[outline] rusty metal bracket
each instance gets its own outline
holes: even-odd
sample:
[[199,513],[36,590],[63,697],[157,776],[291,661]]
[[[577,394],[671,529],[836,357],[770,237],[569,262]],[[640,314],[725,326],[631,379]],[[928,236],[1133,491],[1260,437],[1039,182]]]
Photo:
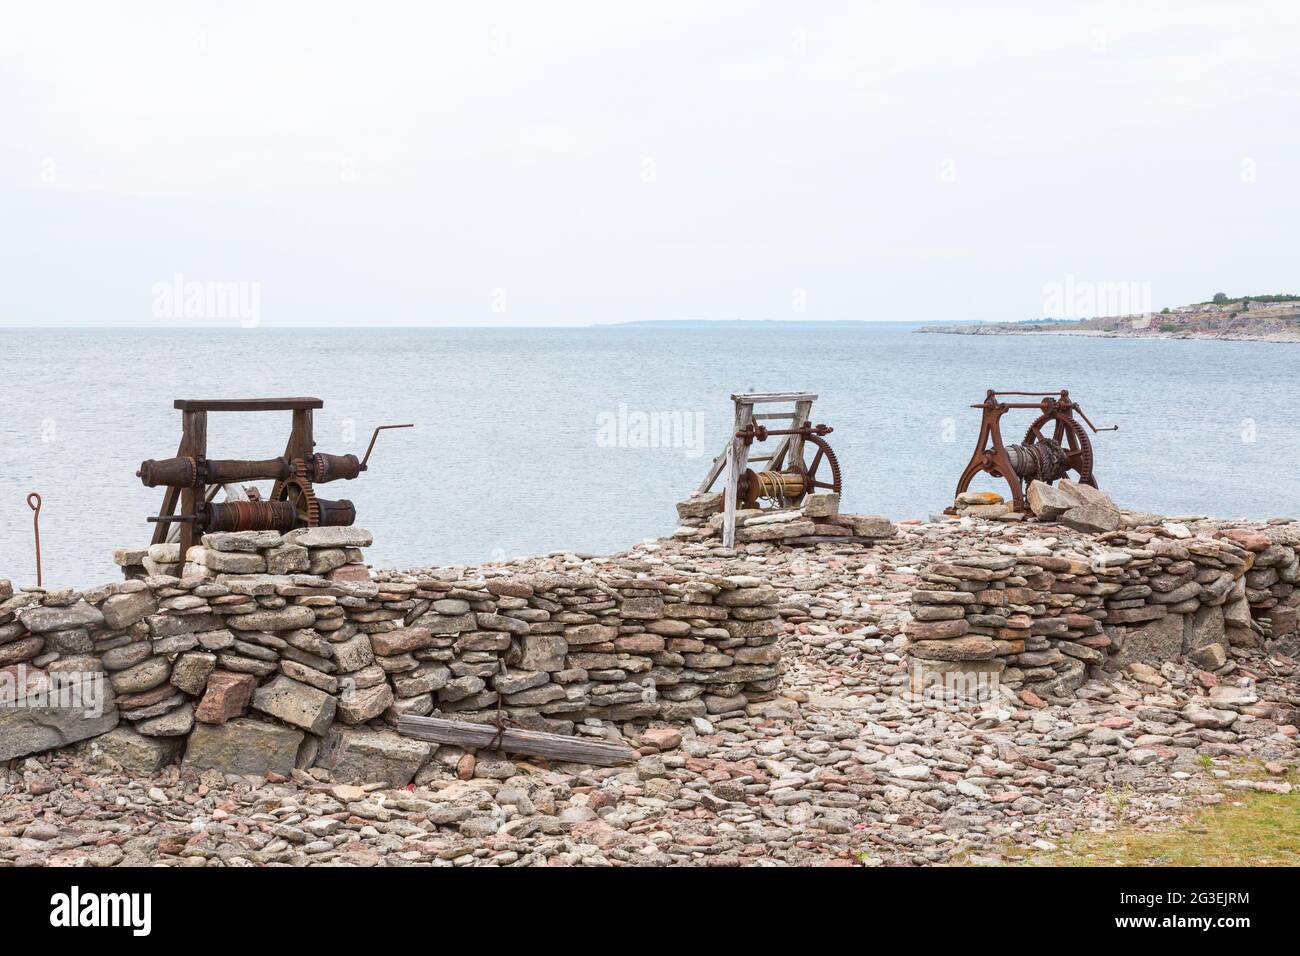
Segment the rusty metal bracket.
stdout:
[[35,550],[36,578],[36,583],[38,587],[42,586],[41,556],[39,526],[39,517],[42,501],[41,496],[35,492],[30,492],[27,497],[27,503],[33,512],[33,526]]
[[812,425],[807,423],[797,428],[775,429],[770,429],[765,426],[752,423],[736,433],[736,437],[742,439],[748,444],[754,441],[764,441],[771,435],[799,435],[805,438],[809,438],[813,436],[824,436],[833,432],[833,428],[825,424]]

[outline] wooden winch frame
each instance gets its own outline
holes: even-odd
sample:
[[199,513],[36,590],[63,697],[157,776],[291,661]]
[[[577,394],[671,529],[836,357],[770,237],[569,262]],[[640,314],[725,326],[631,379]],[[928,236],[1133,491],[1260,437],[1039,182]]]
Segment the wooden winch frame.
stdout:
[[[254,412],[289,411],[293,414],[291,430],[284,454],[284,458],[305,460],[312,455],[315,445],[313,434],[313,411],[323,408],[323,400],[313,397],[219,400],[175,400],[174,407],[182,412],[182,435],[176,457],[207,458],[208,412]],[[166,487],[158,516],[163,519],[177,514],[178,503],[183,514],[194,514],[199,504],[209,501],[221,486],[208,487],[200,482],[191,487]],[[193,524],[179,523],[180,555],[184,558],[196,538]],[[158,523],[155,527],[151,543],[158,544],[168,542],[170,524]],[[226,485],[227,496],[242,497],[243,492],[237,486]]]
[[[819,397],[813,393],[751,393],[730,395],[734,405],[734,424],[728,444],[714,460],[707,476],[698,488],[696,495],[710,492],[721,474],[724,478],[724,513],[722,531],[722,545],[728,548],[734,547],[739,478],[752,462],[767,461],[769,470],[781,471],[787,461],[801,462],[804,454],[804,437],[799,434],[785,435],[771,454],[750,456],[751,444],[740,434],[750,431],[752,426],[763,421],[789,421],[791,430],[798,429],[809,423],[813,402]],[[758,405],[791,406],[786,410],[759,412],[755,410]]]

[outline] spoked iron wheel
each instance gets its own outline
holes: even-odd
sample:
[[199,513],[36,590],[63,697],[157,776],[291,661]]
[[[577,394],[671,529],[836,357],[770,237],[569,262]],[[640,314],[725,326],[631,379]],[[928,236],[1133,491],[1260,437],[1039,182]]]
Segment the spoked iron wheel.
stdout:
[[[812,443],[818,448],[811,462],[805,470],[805,494],[815,493],[820,489],[839,494],[841,490],[841,475],[837,456],[825,440],[817,436],[810,436],[805,439],[806,443]],[[830,482],[821,479],[818,474],[824,462]]]
[[1098,487],[1093,472],[1093,450],[1086,432],[1081,424],[1072,417],[1060,412],[1050,412],[1040,416],[1029,427],[1025,435],[1023,445],[1030,446],[1040,442],[1053,444],[1064,453],[1064,465],[1060,473],[1049,480],[1064,477],[1065,470],[1074,470],[1080,483]]

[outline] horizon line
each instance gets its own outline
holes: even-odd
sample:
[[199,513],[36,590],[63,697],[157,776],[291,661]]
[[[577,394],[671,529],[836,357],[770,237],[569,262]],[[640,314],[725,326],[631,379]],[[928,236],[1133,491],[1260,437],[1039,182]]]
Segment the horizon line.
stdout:
[[[841,324],[846,325],[927,324],[922,320],[882,319],[648,319],[614,322],[599,322],[580,324],[455,324],[439,325],[397,324],[387,325],[365,324],[336,324],[322,325],[261,323],[251,326],[244,326],[236,323],[192,324],[112,324],[0,325],[0,331],[109,330],[177,330],[190,329],[238,331],[243,332],[270,329],[391,329],[398,330],[443,329],[485,330],[504,329],[568,329],[613,328],[633,326],[682,324],[723,324],[824,325]],[[949,320],[949,325],[961,322],[977,322],[983,320]]]

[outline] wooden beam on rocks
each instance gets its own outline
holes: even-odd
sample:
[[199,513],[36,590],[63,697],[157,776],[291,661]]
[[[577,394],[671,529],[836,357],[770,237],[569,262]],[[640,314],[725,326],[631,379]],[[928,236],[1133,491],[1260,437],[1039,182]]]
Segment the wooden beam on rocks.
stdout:
[[752,425],[753,405],[743,402],[737,402],[735,406],[734,426],[727,451],[725,475],[724,498],[724,517],[722,529],[722,544],[724,548],[734,548],[736,512],[738,508],[738,497],[737,482],[747,468],[749,445],[737,434]]
[[417,739],[472,748],[485,748],[496,743],[497,749],[540,756],[555,760],[603,766],[614,766],[634,762],[637,757],[637,752],[623,745],[571,736],[506,727],[497,742],[498,731],[495,725],[430,717],[407,715],[398,719],[397,733]]
[[732,400],[749,404],[797,402],[802,401],[812,402],[818,398],[817,393],[795,392],[788,393],[743,393],[731,395]]

